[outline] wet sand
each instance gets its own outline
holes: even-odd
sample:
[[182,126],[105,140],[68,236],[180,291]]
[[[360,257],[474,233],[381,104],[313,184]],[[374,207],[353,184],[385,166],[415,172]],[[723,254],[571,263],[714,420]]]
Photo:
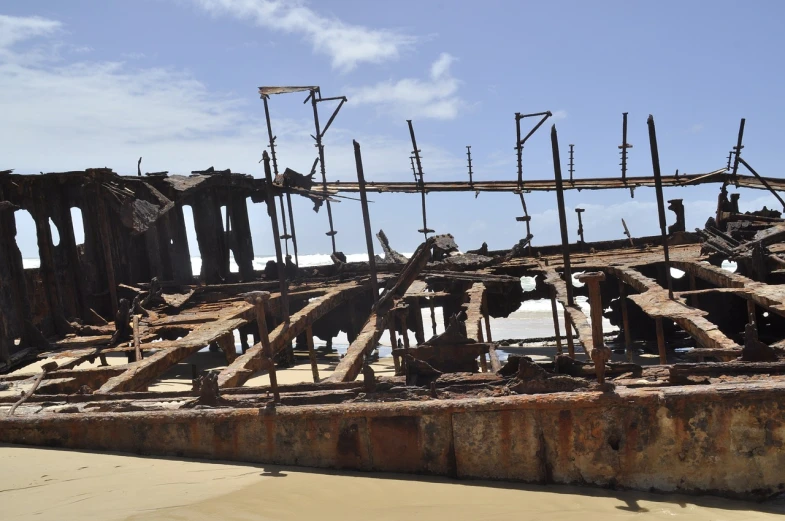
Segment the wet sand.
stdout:
[[762,504],[703,497],[608,491],[598,489],[558,486],[549,487],[475,481],[464,481],[403,475],[346,473],[257,465],[150,458],[111,454],[0,446],[0,511],[4,520],[199,520],[389,520],[425,518],[436,521],[538,519],[553,521],[582,520],[631,520],[686,519],[702,521],[773,519],[785,512],[784,504]]

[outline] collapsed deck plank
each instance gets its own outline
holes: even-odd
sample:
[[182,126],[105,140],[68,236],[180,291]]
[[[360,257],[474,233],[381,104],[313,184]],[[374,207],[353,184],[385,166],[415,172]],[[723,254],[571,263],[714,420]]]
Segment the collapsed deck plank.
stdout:
[[705,318],[709,314],[702,310],[688,306],[683,300],[679,299],[670,300],[667,290],[656,281],[629,267],[612,266],[607,268],[608,272],[641,293],[628,296],[628,299],[636,304],[643,311],[653,319],[660,318],[668,319],[674,322],[696,340],[701,347],[715,350],[722,349],[736,350],[742,347],[722,333],[716,325]]
[[769,311],[785,317],[785,285],[775,285],[756,281],[744,276],[704,262],[688,261],[672,262],[673,266],[684,271],[689,274],[713,284],[726,291],[733,290],[734,294],[751,301]]
[[557,301],[561,303],[565,313],[577,334],[579,342],[583,347],[588,360],[592,360],[591,354],[594,348],[591,325],[589,324],[588,319],[581,309],[577,304],[569,305],[568,303],[566,283],[556,271],[552,269],[548,269],[544,271],[544,283],[554,288]]
[[[484,283],[480,282],[475,282],[466,292],[466,297],[467,301],[463,306],[467,316],[466,321],[467,337],[479,343],[490,340],[484,337],[483,330],[484,311],[486,295],[486,287]],[[501,370],[501,364],[494,344],[489,343],[489,356],[491,367],[491,371],[494,372]]]
[[466,292],[466,302],[463,306],[467,317],[465,322],[466,326],[467,337],[477,342],[482,342],[484,338],[482,331],[482,322],[483,318],[482,309],[483,301],[485,297],[485,284],[477,282],[473,284]]
[[135,391],[143,388],[162,374],[170,367],[191,355],[215,341],[220,337],[248,323],[248,316],[252,308],[251,304],[236,302],[227,310],[218,316],[218,320],[200,325],[183,338],[178,340],[157,342],[155,347],[161,350],[148,357],[131,365],[129,369],[120,375],[109,379],[97,392],[102,393]]
[[[282,323],[271,332],[269,336],[270,343],[273,353],[278,353],[294,338],[303,332],[317,320],[343,302],[358,294],[368,290],[368,286],[354,282],[340,285],[326,294],[316,298],[302,309],[291,316],[288,324]],[[259,342],[249,349],[221,372],[218,377],[219,388],[236,387],[240,386],[263,366],[263,346]]]
[[375,306],[357,338],[350,345],[345,356],[341,360],[333,373],[327,380],[333,382],[344,382],[354,380],[360,372],[365,354],[375,347],[381,334],[386,329],[388,312],[404,299],[409,288],[415,281],[430,259],[431,249],[435,239],[431,237],[419,246],[402,270],[392,288],[383,294]]

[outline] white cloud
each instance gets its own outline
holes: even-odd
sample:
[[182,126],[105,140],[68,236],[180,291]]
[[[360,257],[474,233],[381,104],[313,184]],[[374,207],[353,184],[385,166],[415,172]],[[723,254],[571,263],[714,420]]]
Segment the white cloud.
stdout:
[[552,112],[552,116],[554,120],[561,120],[566,119],[568,114],[566,110],[558,110]]
[[0,52],[1,52],[22,41],[30,39],[39,36],[51,34],[58,30],[61,26],[60,22],[37,17],[16,17],[4,15],[0,15]]
[[361,63],[377,63],[398,58],[402,52],[414,45],[417,39],[394,30],[374,29],[361,26],[348,24],[336,18],[323,16],[299,1],[261,0],[191,0],[198,7],[214,15],[229,15],[241,20],[247,20],[267,29],[301,35],[312,44],[314,51],[330,56],[334,68],[345,71],[351,70]]
[[428,79],[405,78],[394,82],[390,80],[361,88],[350,89],[350,97],[353,106],[368,104],[377,105],[388,111],[392,111],[410,118],[414,117],[440,119],[453,119],[457,116],[462,100],[456,95],[460,85],[459,80],[452,76],[450,68],[455,61],[455,57],[443,52],[431,66]]
[[[13,168],[22,173],[71,170],[107,166],[121,173],[135,173],[137,157],[143,156],[142,171],[168,170],[176,174],[210,166],[261,175],[261,167],[258,163],[267,140],[266,132],[260,118],[262,109],[254,94],[249,93],[248,100],[215,94],[191,75],[174,69],[137,67],[129,62],[82,61],[71,63],[53,53],[54,58],[41,61],[21,60],[22,53],[12,42],[0,50],[0,109],[4,123],[0,128],[0,139],[4,151],[0,169]],[[330,179],[354,180],[355,174],[352,138],[357,137],[362,145],[367,177],[372,180],[397,177],[408,172],[410,144],[405,138],[391,139],[382,136],[354,136],[333,125],[327,140],[327,166]],[[273,123],[281,166],[307,172],[316,154],[311,137],[313,126],[308,110],[304,110],[302,119],[276,117]],[[462,165],[461,158],[424,141],[420,146],[427,154],[424,166],[431,179],[447,177]],[[41,37],[33,42],[43,48],[61,46],[61,42]],[[35,19],[40,27],[60,28],[60,24],[52,20]],[[5,26],[23,27],[23,22],[3,17]]]
[[704,128],[704,124],[702,123],[697,123],[693,125],[692,125],[690,129],[691,134],[692,133],[700,133]]

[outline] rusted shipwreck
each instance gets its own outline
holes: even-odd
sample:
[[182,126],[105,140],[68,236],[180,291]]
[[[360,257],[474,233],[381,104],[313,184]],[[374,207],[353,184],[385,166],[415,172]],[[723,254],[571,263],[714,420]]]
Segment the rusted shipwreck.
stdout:
[[[660,176],[653,124],[650,120],[654,176],[589,179],[562,179],[556,131],[552,129],[555,175],[553,180],[523,180],[518,180],[491,182],[472,179],[467,182],[424,183],[417,147],[414,183],[365,183],[357,144],[358,183],[329,183],[288,171],[277,176],[278,165],[265,153],[265,179],[212,169],[185,176],[159,173],[126,177],[105,169],[38,175],[0,174],[0,387],[0,442],[333,468],[419,473],[544,483],[575,483],[662,491],[709,492],[738,497],[765,497],[780,493],[785,483],[785,378],[784,221],[779,212],[739,213],[737,196],[727,197],[728,186],[782,191],[785,181],[739,173],[741,138],[725,169],[698,175]],[[425,222],[425,193],[436,191],[506,191],[517,193],[556,191],[562,226],[562,245],[536,247],[528,236],[508,251],[489,251],[486,247],[460,254],[450,235],[434,235]],[[563,190],[656,187],[663,234],[592,243],[568,240]],[[296,237],[290,197],[310,197],[318,206],[347,191],[360,194],[370,261],[351,264],[336,248],[332,216],[333,264],[303,268],[283,252]],[[380,233],[384,256],[374,255],[366,192],[420,192],[423,198],[423,243],[410,258],[397,254]],[[535,361],[508,339],[494,340],[489,317],[506,317],[528,299],[550,299],[555,334],[544,342],[553,356]],[[721,186],[716,213],[702,230],[686,231],[682,201],[670,201],[675,223],[667,230],[661,186],[687,186],[713,182]],[[193,389],[168,391],[154,385],[167,370],[209,346],[225,354],[225,366],[193,375]],[[247,201],[267,205],[277,256],[262,269],[254,264],[254,248]],[[32,214],[40,255],[40,268],[24,269],[16,238],[15,214],[22,209]],[[370,360],[382,334],[390,334],[395,375],[375,375]],[[202,261],[200,273],[192,273],[183,207],[194,206],[194,226]],[[279,385],[276,375],[294,363],[311,364],[313,382]],[[83,212],[84,244],[76,244],[70,211],[75,207]],[[351,345],[339,361],[329,345],[339,332],[345,332]],[[333,353],[335,370],[320,375],[317,361]],[[270,386],[244,386],[253,375],[269,373]],[[590,316],[574,301],[577,295],[589,296]],[[603,315],[620,329],[610,335],[602,330]],[[441,310],[445,330],[437,336],[435,310]],[[640,352],[651,352],[650,366],[634,362]],[[535,289],[523,292],[520,279],[534,277]],[[719,267],[726,259],[738,263],[735,273]],[[106,363],[106,357],[127,356],[121,365]],[[571,271],[580,271],[581,287],[572,283]],[[314,336],[328,342],[325,348],[314,349]],[[322,95],[309,87],[314,106]],[[238,332],[243,353],[234,347]],[[671,268],[685,272],[674,279]],[[52,224],[60,238],[53,243]]]

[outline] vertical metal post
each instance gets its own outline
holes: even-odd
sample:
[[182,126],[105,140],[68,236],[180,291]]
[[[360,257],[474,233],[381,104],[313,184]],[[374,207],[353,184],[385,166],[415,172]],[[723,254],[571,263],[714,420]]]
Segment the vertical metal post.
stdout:
[[574,144],[569,144],[570,149],[569,152],[569,168],[570,180],[571,184],[573,182],[574,166]]
[[400,316],[402,333],[402,337],[404,349],[404,355],[402,359],[402,365],[404,374],[406,378],[405,382],[408,382],[409,370],[408,361],[410,345],[409,343],[408,332],[406,321],[406,317],[408,312],[408,309],[401,312]]
[[388,329],[389,333],[392,352],[392,356],[396,375],[401,374],[401,366],[399,356],[394,353],[397,348],[397,341],[395,325],[395,313],[391,311],[388,315]]
[[417,172],[419,176],[419,182],[421,194],[421,200],[423,224],[423,228],[419,232],[423,234],[426,241],[428,237],[428,233],[432,233],[434,231],[427,228],[426,207],[426,196],[420,152],[417,146],[412,120],[407,120],[408,125],[413,148],[413,152],[417,168]]
[[275,201],[275,196],[273,191],[272,174],[270,167],[270,157],[266,150],[263,155],[266,184],[268,214],[270,217],[274,239],[278,272],[280,288],[281,308],[285,323],[284,330],[288,329],[289,319],[288,287],[285,272],[285,267],[283,262]]
[[662,318],[657,317],[655,320],[657,343],[658,347],[659,359],[660,364],[667,364],[666,348],[664,336],[664,332]]
[[[268,95],[262,95],[262,98],[264,106],[266,123],[268,134],[270,153],[272,158],[273,172],[274,175],[277,179],[278,173],[277,158],[275,150],[275,137],[272,132],[268,101]],[[280,197],[281,215],[284,232],[286,256],[288,257],[288,239],[290,238],[288,234],[285,214],[284,209],[283,195],[281,193]],[[288,197],[289,210],[291,216],[291,200]]]
[[560,331],[556,297],[555,290],[552,286],[550,289],[550,296],[553,319],[555,336],[556,340],[557,350],[557,355],[561,355],[563,352]]
[[139,319],[140,315],[133,315],[132,327],[133,329],[133,343],[135,351],[135,361],[138,362],[142,360],[142,353],[140,345],[139,326]]
[[335,236],[337,233],[334,229],[331,207],[331,203],[327,198],[327,190],[326,171],[324,155],[324,147],[322,141],[322,134],[320,126],[317,104],[317,94],[321,97],[320,91],[316,89],[311,90],[310,98],[313,110],[315,129],[315,134],[316,146],[318,150],[320,169],[322,180],[322,185],[327,211],[330,231],[326,233],[331,239],[332,253],[336,253],[336,245]]
[[568,352],[568,356],[574,359],[575,357],[574,345],[573,336],[573,330],[571,320],[568,313],[566,308],[564,312],[565,328],[565,334],[567,342]]
[[353,141],[357,174],[365,232],[367,251],[369,259],[370,275],[370,281],[374,299],[374,305],[379,301],[379,292],[375,256],[374,252],[371,227],[368,205],[366,190],[366,186],[360,148],[360,144],[356,141]]
[[743,147],[742,143],[745,124],[745,118],[741,118],[740,125],[737,140],[737,144],[734,148],[735,155],[732,174],[735,178],[737,175],[738,167],[739,165],[740,153]]
[[522,185],[522,154],[521,131],[520,123],[521,117],[521,113],[517,112],[515,113],[516,129],[516,141],[517,163],[518,184],[518,188],[521,189]]
[[295,265],[299,267],[298,251],[293,212],[291,198],[291,194],[287,188],[286,194],[288,211],[289,215],[289,220],[291,227],[291,235],[295,260]]
[[276,369],[274,359],[274,354],[269,339],[269,333],[266,318],[266,300],[270,298],[268,293],[259,292],[254,298],[254,303],[260,342],[262,345],[262,354],[267,358],[269,366],[268,370],[275,403],[280,403],[280,396],[278,388]]
[[627,143],[627,119],[628,113],[624,111],[623,116],[623,140],[622,145],[618,146],[621,150],[621,166],[622,180],[626,182],[627,162],[627,149],[632,147],[632,145]]
[[434,337],[437,333],[437,326],[436,322],[435,309],[433,297],[428,297],[428,300],[430,308],[430,315],[432,327]]
[[605,272],[589,272],[578,276],[578,280],[585,283],[588,287],[592,334],[592,348],[589,354],[595,365],[595,370],[598,381],[600,384],[604,383],[605,377],[605,365],[610,357],[610,349],[605,346],[604,342],[603,327],[602,323],[603,315],[602,297],[601,293],[600,282],[605,280]]
[[285,258],[289,258],[288,242],[291,237],[288,233],[286,219],[286,213],[285,211],[283,194],[279,192],[279,197],[281,217],[281,221],[283,228],[284,233],[281,237],[284,241],[284,246]]
[[553,160],[556,188],[562,245],[562,250],[564,267],[563,274],[567,293],[568,305],[574,306],[572,275],[570,261],[569,245],[563,189],[558,140],[557,132],[554,124],[551,131],[551,136]]
[[628,362],[632,361],[631,333],[629,325],[627,301],[626,289],[623,281],[620,278],[618,281],[620,297],[620,302],[622,314],[622,323],[624,335],[625,349],[626,357]]
[[473,187],[473,176],[472,165],[471,150],[471,146],[466,145],[467,153],[468,168],[469,180],[469,185]]
[[585,243],[584,234],[584,229],[582,223],[582,213],[586,210],[582,208],[575,208],[575,212],[577,213],[579,225],[578,229],[578,233],[580,240],[581,243]]
[[672,279],[670,269],[667,229],[661,179],[660,166],[656,134],[655,122],[652,115],[649,115],[647,122],[648,127],[652,162],[654,176],[659,218],[664,254],[667,285],[670,300],[673,299]]
[[310,363],[312,371],[312,375],[314,383],[319,383],[320,380],[318,367],[314,345],[312,326],[308,326],[306,330],[306,337]]

